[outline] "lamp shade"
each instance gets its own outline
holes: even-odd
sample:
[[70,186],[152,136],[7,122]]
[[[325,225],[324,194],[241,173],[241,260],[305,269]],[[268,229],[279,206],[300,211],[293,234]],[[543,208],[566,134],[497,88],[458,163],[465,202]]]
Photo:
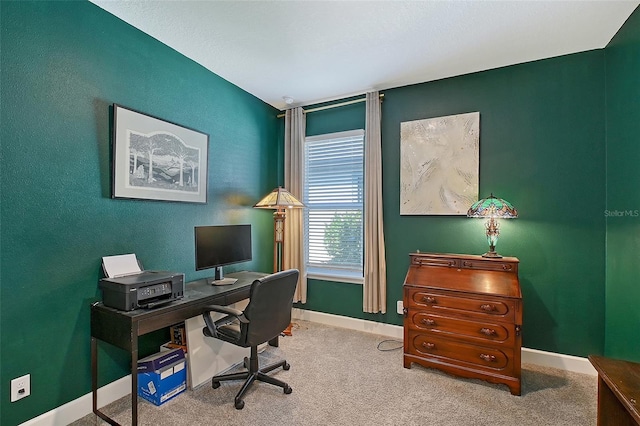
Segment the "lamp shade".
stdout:
[[273,209],[294,208],[301,208],[306,206],[301,202],[287,190],[281,187],[277,187],[252,207],[257,208]]
[[467,217],[478,218],[488,218],[485,224],[487,241],[489,244],[489,251],[483,255],[483,257],[492,258],[501,258],[502,256],[496,253],[495,249],[500,233],[500,225],[496,219],[500,218],[507,219],[518,217],[518,212],[510,203],[491,194],[488,198],[482,199],[474,203],[469,209],[467,213]]
[[489,198],[482,199],[474,203],[469,209],[467,213],[467,217],[482,218],[518,218],[518,211],[508,201],[498,198],[491,194]]

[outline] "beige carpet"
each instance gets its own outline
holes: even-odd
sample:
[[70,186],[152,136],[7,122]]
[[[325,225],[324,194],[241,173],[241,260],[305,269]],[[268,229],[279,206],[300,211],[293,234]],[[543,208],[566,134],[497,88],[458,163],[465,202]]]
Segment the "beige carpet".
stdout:
[[[525,364],[522,373],[522,396],[512,396],[506,386],[490,384],[483,381],[457,378],[438,371],[414,365],[411,369],[403,369],[401,342],[385,341],[385,337],[302,321],[296,321],[292,336],[281,337],[279,348],[268,347],[261,355],[261,361],[270,362],[284,357],[292,364],[289,371],[277,370],[271,374],[288,383],[293,389],[293,394],[285,395],[280,388],[259,382],[246,394],[244,410],[234,409],[233,400],[241,382],[225,382],[216,390],[207,385],[186,392],[159,407],[143,401],[139,401],[139,425],[150,425],[404,425],[506,426],[595,425],[597,405],[597,377]],[[130,425],[130,398],[125,397],[105,407],[104,411],[123,424]],[[78,426],[107,424],[92,414],[72,424]]]

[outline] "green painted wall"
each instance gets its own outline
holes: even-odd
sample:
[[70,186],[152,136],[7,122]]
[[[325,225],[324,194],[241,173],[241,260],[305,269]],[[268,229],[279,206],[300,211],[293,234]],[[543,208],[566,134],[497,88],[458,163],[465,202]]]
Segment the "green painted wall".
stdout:
[[[270,213],[250,208],[253,203],[277,185],[277,170],[270,166],[279,162],[278,111],[89,2],[4,2],[0,2],[1,28],[1,206],[0,313],[1,327],[1,425],[16,425],[90,392],[89,305],[101,297],[97,286],[102,256],[134,252],[148,269],[166,269],[184,272],[188,281],[208,275],[194,270],[193,233],[194,225],[248,223],[254,226],[254,262],[237,265],[239,269],[270,270],[272,258],[272,219]],[[208,204],[198,204],[110,199],[110,106],[115,102],[210,134]],[[123,351],[103,345],[101,352],[101,383],[107,383],[127,374],[129,358]],[[9,403],[9,380],[30,372],[32,395],[15,403]],[[157,333],[143,340],[144,351],[155,351],[165,333]]]
[[640,361],[640,340],[638,332],[640,328],[640,288],[638,284],[640,273],[640,263],[638,258],[640,248],[640,77],[640,9],[636,9],[605,50],[606,62],[607,168],[607,257],[605,354],[609,356]]
[[399,298],[399,287],[408,265],[407,252],[413,250],[444,252],[481,253],[487,250],[482,221],[460,217],[402,217],[398,215],[399,125],[403,121],[475,111],[481,113],[480,160],[480,195],[486,198],[491,192],[512,202],[519,209],[519,219],[503,222],[498,252],[520,258],[520,277],[524,300],[523,343],[526,347],[580,356],[602,351],[604,310],[601,302],[604,289],[604,237],[603,199],[605,192],[604,138],[602,81],[604,71],[601,50],[514,66],[385,92],[383,132],[384,137],[385,207],[390,282]]
[[[382,108],[383,189],[388,288],[387,314],[370,315],[362,313],[361,286],[310,280],[308,309],[401,325],[402,317],[395,312],[396,301],[402,299],[402,285],[408,265],[408,253],[417,250],[426,251],[482,254],[487,250],[482,221],[461,217],[399,216],[399,192],[400,122],[477,111],[481,113],[480,196],[488,196],[491,192],[512,202],[520,211],[520,219],[502,222],[502,236],[497,246],[500,253],[521,259],[520,275],[524,298],[524,346],[531,348],[581,356],[604,351],[605,220],[603,216],[605,191],[604,53],[600,50],[529,63],[386,91]],[[362,126],[364,108],[333,109],[330,117],[308,114],[307,135]]]

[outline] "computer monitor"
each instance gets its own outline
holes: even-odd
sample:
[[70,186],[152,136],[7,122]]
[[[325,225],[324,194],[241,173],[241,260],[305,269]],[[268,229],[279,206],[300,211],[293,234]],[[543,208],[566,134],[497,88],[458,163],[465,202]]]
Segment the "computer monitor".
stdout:
[[195,226],[195,267],[197,271],[208,269],[215,268],[212,284],[226,284],[228,280],[224,279],[222,267],[228,265],[252,260],[251,229],[251,225],[224,225],[220,226]]

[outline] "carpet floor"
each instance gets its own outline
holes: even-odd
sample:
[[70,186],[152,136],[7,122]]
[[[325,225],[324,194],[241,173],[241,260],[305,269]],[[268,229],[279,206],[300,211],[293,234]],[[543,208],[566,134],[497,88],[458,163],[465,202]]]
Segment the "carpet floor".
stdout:
[[[260,356],[260,362],[266,364],[284,358],[292,365],[289,371],[278,369],[270,374],[288,383],[294,391],[287,396],[280,388],[259,381],[246,393],[244,410],[236,410],[233,403],[234,397],[240,387],[240,382],[223,382],[217,390],[207,384],[186,392],[158,407],[145,401],[139,400],[139,425],[300,425],[359,425],[508,426],[563,426],[595,425],[597,410],[597,377],[529,364],[522,365],[522,396],[512,396],[507,387],[478,380],[457,378],[434,369],[428,369],[414,364],[410,370],[403,367],[401,342],[388,340],[381,336],[304,321],[295,321],[292,336],[281,337],[279,348],[268,347]],[[103,411],[122,424],[130,425],[130,397],[126,396],[104,407]],[[93,414],[74,422],[74,426],[99,425],[107,424]]]

